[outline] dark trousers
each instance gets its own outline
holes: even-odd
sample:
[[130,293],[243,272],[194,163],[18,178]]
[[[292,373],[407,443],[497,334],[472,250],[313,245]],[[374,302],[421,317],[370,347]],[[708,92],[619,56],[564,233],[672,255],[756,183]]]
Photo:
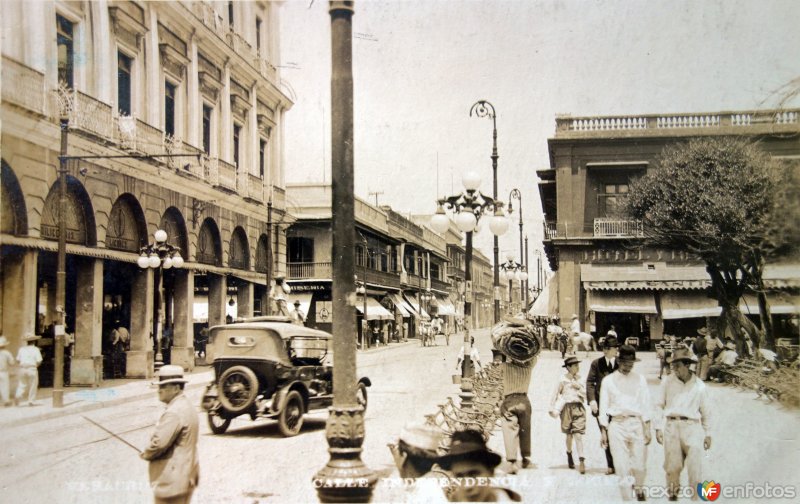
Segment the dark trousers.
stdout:
[[[609,446],[605,448],[605,454],[607,462],[607,467],[611,469],[614,469],[614,465],[613,458],[611,453],[610,446]],[[593,415],[597,421],[598,425],[602,432],[603,427],[601,425],[599,421],[599,414],[597,415],[593,414]]]
[[527,394],[515,393],[505,397],[501,407],[501,414],[503,419],[502,426],[503,437],[507,460],[516,461],[518,448],[523,458],[530,458],[531,454],[531,415],[532,409]]

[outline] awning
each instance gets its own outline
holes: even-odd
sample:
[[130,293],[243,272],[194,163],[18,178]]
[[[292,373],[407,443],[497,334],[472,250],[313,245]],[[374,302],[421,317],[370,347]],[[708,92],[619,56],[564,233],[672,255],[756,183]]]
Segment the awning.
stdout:
[[300,301],[300,308],[305,316],[308,317],[310,306],[312,300],[313,292],[299,292],[297,293],[293,292],[286,295],[287,308],[288,308],[290,312],[294,309],[294,305],[295,301]]
[[719,316],[721,312],[721,308],[718,304],[717,300],[710,298],[703,292],[689,291],[672,291],[661,293],[661,302],[662,318],[666,320],[673,319],[695,318],[702,317],[715,317]]
[[[366,316],[367,320],[394,320],[392,314],[387,310],[375,299],[368,296],[367,299],[367,314]],[[359,298],[358,304],[356,306],[358,312],[363,314],[363,298]]]
[[436,296],[436,298],[438,309],[438,314],[441,316],[456,316],[457,314],[454,306],[451,301],[447,298]]
[[431,318],[424,309],[421,309],[419,305],[414,301],[405,296],[404,297],[406,302],[412,309],[412,313],[417,316],[424,320],[428,320]]
[[588,291],[588,300],[589,310],[596,312],[657,314],[657,312],[653,294],[649,292],[628,292]]
[[549,311],[550,304],[551,290],[553,290],[557,284],[556,282],[552,281],[547,284],[538,296],[534,301],[528,313],[529,317],[548,317],[556,315],[557,312],[553,312]]
[[[791,314],[796,314],[800,313],[800,296],[796,296],[786,293],[768,293],[767,298],[769,306],[769,310],[772,315]],[[745,294],[740,300],[739,308],[743,314],[758,315],[760,312],[757,296],[753,294]]]
[[392,301],[396,308],[404,318],[411,317],[412,315],[408,308],[406,306],[404,302],[398,294],[392,294],[387,297]]

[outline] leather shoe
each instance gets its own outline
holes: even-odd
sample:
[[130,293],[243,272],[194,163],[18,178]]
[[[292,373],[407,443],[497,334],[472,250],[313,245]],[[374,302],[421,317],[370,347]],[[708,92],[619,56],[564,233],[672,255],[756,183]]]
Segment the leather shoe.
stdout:
[[646,501],[646,497],[644,492],[642,491],[637,491],[636,493],[637,501]]
[[611,468],[608,468],[606,473],[607,475],[611,475],[615,474],[615,469],[613,467],[609,467]]
[[522,467],[523,469],[528,468],[532,466],[532,463],[529,457],[523,457],[522,462]]
[[518,474],[518,468],[517,464],[515,460],[508,460],[500,465],[499,469],[507,474]]

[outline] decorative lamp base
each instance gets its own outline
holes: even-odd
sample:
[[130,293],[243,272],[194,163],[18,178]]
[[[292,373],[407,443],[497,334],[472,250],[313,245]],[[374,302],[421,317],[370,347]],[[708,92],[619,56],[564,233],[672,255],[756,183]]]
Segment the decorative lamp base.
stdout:
[[335,407],[329,408],[329,416],[326,426],[326,437],[329,445],[330,461],[311,479],[322,503],[354,502],[370,502],[378,476],[368,468],[360,458],[364,436],[364,409],[358,406],[341,408]]

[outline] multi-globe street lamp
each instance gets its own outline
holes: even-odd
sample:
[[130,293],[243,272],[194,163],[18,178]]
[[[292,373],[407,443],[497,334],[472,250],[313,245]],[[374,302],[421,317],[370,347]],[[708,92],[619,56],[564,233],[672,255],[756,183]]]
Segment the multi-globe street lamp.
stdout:
[[[525,254],[523,246],[523,226],[522,203],[522,197],[520,189],[515,188],[511,190],[509,195],[508,212],[510,216],[513,212],[513,199],[516,199],[519,203],[519,235],[520,257],[520,261],[527,271],[529,265],[527,259],[527,254]],[[527,293],[527,277],[524,281],[525,285],[521,285],[521,293]],[[526,307],[527,307],[527,294],[524,300],[522,298],[521,301],[524,301]]]
[[140,251],[140,256],[137,261],[138,266],[143,269],[153,269],[156,276],[155,286],[156,297],[154,309],[153,334],[156,342],[156,352],[154,362],[154,368],[156,372],[163,366],[162,343],[162,337],[163,327],[161,323],[161,305],[164,299],[163,292],[163,270],[182,267],[184,262],[179,249],[167,243],[168,236],[166,231],[159,229],[154,234],[155,242],[142,247]]
[[[489,102],[485,100],[479,100],[470,108],[470,117],[474,114],[478,117],[488,117],[492,119],[493,125],[493,147],[491,156],[493,172],[493,189],[492,198],[497,201],[498,195],[497,168],[498,164],[497,138],[496,117],[495,107]],[[493,287],[494,309],[494,324],[498,323],[500,318],[500,294],[499,271],[499,242],[496,234],[493,239]]]
[[473,234],[481,218],[485,215],[492,215],[489,225],[491,231],[495,237],[503,234],[507,231],[509,223],[503,212],[503,203],[489,196],[485,195],[478,190],[481,180],[477,174],[469,172],[463,176],[462,181],[465,189],[462,193],[439,199],[436,212],[431,219],[431,227],[440,234],[446,233],[450,225],[450,219],[444,209],[448,209],[455,213],[455,220],[457,228],[466,234],[465,261],[464,341],[464,365],[462,369],[461,392],[461,409],[469,409],[472,405],[472,387],[470,371],[472,367],[470,360],[471,342],[470,335],[472,295],[473,297],[471,267],[473,248]]
[[[506,256],[506,262],[500,265],[501,270],[500,275],[501,280],[509,282],[509,311],[511,311],[513,301],[512,297],[513,287],[513,280],[519,280],[521,287],[523,286],[528,277],[525,266],[515,261],[513,253],[509,252]],[[520,292],[522,293],[522,287]]]

